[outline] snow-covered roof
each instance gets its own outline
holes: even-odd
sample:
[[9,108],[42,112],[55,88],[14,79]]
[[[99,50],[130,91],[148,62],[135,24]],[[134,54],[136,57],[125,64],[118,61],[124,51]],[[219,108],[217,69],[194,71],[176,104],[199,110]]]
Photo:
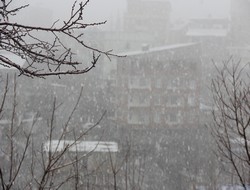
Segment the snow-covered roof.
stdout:
[[[14,63],[17,64],[22,67],[25,63],[25,59],[22,59],[21,57],[14,54],[10,52],[6,51],[2,51],[4,50],[0,51],[0,56],[8,59]],[[14,67],[10,67],[5,64],[1,62],[0,63],[0,69],[15,69]],[[5,65],[7,66],[4,66]]]
[[202,29],[189,29],[186,34],[188,36],[202,37],[206,36],[221,37],[226,37],[228,34],[228,30],[226,29],[211,29],[206,28]]
[[71,140],[51,140],[53,141],[48,141],[44,143],[43,148],[44,151],[47,152],[56,152],[63,151],[67,146],[69,147],[69,151],[74,152],[78,151],[79,152],[118,152],[118,145],[116,142],[104,141],[79,141],[75,143],[75,141]]
[[184,43],[180,44],[175,44],[171,45],[163,46],[158,47],[150,48],[147,50],[142,50],[127,52],[120,53],[120,55],[124,55],[129,56],[138,55],[150,53],[163,51],[177,49],[177,48],[181,48],[191,46],[199,44],[197,43]]

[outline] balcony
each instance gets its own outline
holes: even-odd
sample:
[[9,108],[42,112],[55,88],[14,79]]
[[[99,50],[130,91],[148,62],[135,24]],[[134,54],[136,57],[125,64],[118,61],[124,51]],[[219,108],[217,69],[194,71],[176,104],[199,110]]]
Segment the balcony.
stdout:
[[128,85],[129,89],[151,89],[151,83],[150,79],[143,77],[131,77],[129,80],[129,81]]

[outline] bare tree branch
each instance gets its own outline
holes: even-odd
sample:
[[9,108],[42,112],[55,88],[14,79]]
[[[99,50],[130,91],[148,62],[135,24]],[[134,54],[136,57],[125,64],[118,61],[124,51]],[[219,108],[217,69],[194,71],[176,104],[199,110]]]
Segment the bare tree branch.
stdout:
[[216,67],[217,75],[212,82],[212,88],[214,103],[215,107],[213,111],[213,124],[211,127],[212,133],[217,145],[219,155],[228,166],[229,163],[232,167],[227,171],[232,175],[238,177],[238,181],[246,190],[246,185],[249,184],[249,177],[250,173],[245,173],[250,171],[250,133],[250,106],[249,102],[250,94],[250,79],[247,74],[249,71],[249,64],[243,64],[241,60],[235,61],[232,56],[228,61],[224,62],[223,65]]
[[[25,75],[31,77],[45,77],[57,75],[57,76],[66,75],[84,74],[94,68],[101,55],[105,55],[109,60],[111,55],[120,57],[109,50],[105,51],[99,49],[91,46],[85,43],[83,37],[83,31],[89,27],[94,27],[105,24],[107,22],[87,23],[83,23],[83,11],[90,1],[88,0],[83,3],[82,1],[75,1],[72,7],[70,17],[60,25],[57,20],[50,27],[34,26],[25,25],[18,23],[10,22],[9,18],[15,16],[21,10],[25,9],[28,5],[25,5],[15,8],[11,5],[14,3],[11,0],[7,1],[1,1],[3,6],[0,6],[0,31],[0,65],[7,67],[13,67],[20,71],[20,75]],[[94,53],[92,59],[89,64],[79,61],[79,56],[77,53],[77,46],[80,51],[87,50]],[[15,62],[3,53],[1,52],[7,52],[13,55],[13,54],[22,58],[25,63],[25,65]],[[73,48],[68,44],[74,44],[75,48]],[[45,37],[44,38],[40,37],[42,33]],[[88,57],[87,52],[85,56]]]

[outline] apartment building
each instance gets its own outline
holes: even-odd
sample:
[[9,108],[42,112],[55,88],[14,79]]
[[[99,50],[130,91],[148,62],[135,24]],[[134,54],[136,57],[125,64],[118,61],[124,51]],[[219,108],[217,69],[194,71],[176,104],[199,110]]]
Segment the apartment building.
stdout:
[[151,127],[158,128],[166,127],[171,128],[181,127],[185,128],[190,127],[194,127],[198,124],[199,106],[199,95],[200,83],[199,85],[200,61],[199,56],[201,52],[199,44],[191,43],[186,44],[179,44],[154,48],[144,47],[142,51],[126,52],[127,58],[118,60],[117,67],[117,102],[118,106],[117,115],[117,121],[128,127],[139,128]]

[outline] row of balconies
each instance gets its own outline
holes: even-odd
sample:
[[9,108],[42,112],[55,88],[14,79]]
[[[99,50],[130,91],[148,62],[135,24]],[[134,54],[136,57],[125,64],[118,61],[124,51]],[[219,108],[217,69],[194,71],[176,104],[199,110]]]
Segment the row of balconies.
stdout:
[[160,106],[161,107],[193,107],[198,106],[198,104],[197,97],[193,95],[187,95],[187,98],[181,96],[175,95],[165,97],[163,96],[157,95],[152,97],[146,94],[141,94],[143,95],[133,96],[129,96],[128,101],[128,107],[152,107],[152,106],[156,107]]
[[181,82],[180,79],[175,79],[167,81],[165,81],[162,79],[157,79],[153,80],[149,78],[143,77],[131,77],[128,82],[128,88],[131,89],[150,89],[154,88],[159,89],[165,88],[169,90],[185,89],[189,89],[193,90],[197,89],[197,82],[194,80],[186,80]]
[[151,116],[146,114],[145,115],[137,113],[133,112],[135,113],[130,113],[127,120],[128,124],[129,124],[148,125],[150,122],[150,116],[152,117],[151,119],[153,122],[154,123],[159,124],[163,123],[171,125],[181,124],[183,119],[182,118],[180,114],[180,112],[173,112],[166,114],[163,118],[163,115],[159,113],[155,113]]
[[133,125],[144,125],[157,124],[176,125],[195,123],[197,123],[198,113],[199,112],[192,112],[191,115],[189,114],[187,115],[181,115],[185,113],[184,112],[178,111],[175,111],[164,114],[158,113],[148,114],[142,115],[144,114],[138,114],[134,112],[129,114],[127,118],[127,123]]

